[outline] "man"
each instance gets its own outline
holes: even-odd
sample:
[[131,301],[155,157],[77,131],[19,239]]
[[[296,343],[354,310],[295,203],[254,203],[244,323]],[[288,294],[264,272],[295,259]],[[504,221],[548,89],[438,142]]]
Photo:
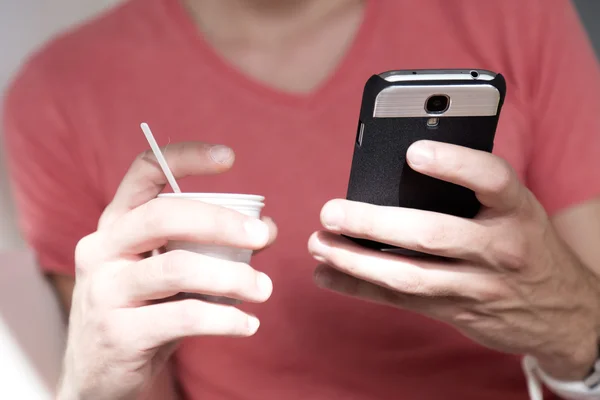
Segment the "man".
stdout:
[[[59,38],[30,60],[7,95],[6,138],[23,232],[70,310],[69,338],[59,395],[61,399],[171,398],[202,399],[526,399],[528,394],[520,362],[527,355],[529,371],[565,397],[600,396],[583,382],[593,374],[600,328],[600,199],[600,123],[597,117],[600,72],[571,4],[567,0],[482,2],[473,0],[370,1],[132,0],[101,18]],[[408,162],[416,171],[474,189],[485,208],[474,221],[412,210],[383,208],[335,200],[345,194],[362,86],[370,75],[394,68],[486,68],[505,74],[509,88],[492,155],[440,143],[418,142],[407,151]],[[256,193],[266,196],[268,220],[256,221],[217,207],[176,199],[154,199],[166,183],[137,126],[144,120],[152,126],[184,191]],[[147,257],[171,238],[216,243],[261,250],[249,266],[178,251]],[[340,234],[352,234],[454,259],[450,263],[370,252],[345,241]],[[244,301],[237,308],[176,296],[180,292],[224,295]]]

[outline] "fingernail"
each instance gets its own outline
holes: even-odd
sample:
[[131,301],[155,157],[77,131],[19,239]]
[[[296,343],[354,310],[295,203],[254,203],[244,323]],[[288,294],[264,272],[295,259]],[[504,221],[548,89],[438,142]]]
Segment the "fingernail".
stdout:
[[222,145],[217,145],[210,148],[209,152],[211,157],[215,162],[220,164],[224,164],[230,161],[233,155],[233,151],[229,147]]
[[323,257],[317,254],[311,254],[313,258],[317,261],[322,263],[326,263],[326,259]]
[[256,283],[258,288],[261,293],[265,295],[269,295],[272,291],[272,282],[270,278],[265,274],[259,272],[256,279]]
[[269,236],[269,229],[267,225],[263,221],[256,219],[249,219],[244,223],[244,227],[247,233],[250,237],[252,241],[258,245],[263,245],[267,243]]
[[274,223],[274,220],[270,217],[268,216],[264,216],[260,218],[266,223],[270,222]]
[[321,262],[317,257],[322,257],[327,255],[329,248],[327,244],[323,243],[320,237],[321,235],[318,233],[313,233],[309,239],[308,244],[308,249],[310,254],[316,259]]
[[250,333],[251,334],[252,334],[256,333],[260,325],[260,321],[256,317],[252,316],[249,316],[248,319],[248,329]]
[[429,144],[421,143],[416,143],[409,148],[407,153],[407,157],[410,163],[416,166],[425,165],[431,162],[433,158],[433,151]]
[[341,206],[335,202],[328,202],[324,207],[321,214],[321,221],[324,226],[329,229],[336,229],[340,227],[343,223],[345,216],[344,212]]

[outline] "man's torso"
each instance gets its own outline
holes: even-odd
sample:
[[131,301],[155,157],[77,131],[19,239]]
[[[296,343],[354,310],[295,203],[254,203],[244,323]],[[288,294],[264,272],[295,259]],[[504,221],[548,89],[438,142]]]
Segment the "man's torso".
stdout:
[[501,35],[507,28],[497,21],[497,6],[462,0],[452,9],[441,0],[423,0],[419,2],[370,1],[362,27],[334,73],[308,95],[284,93],[257,82],[230,66],[199,37],[176,0],[136,0],[56,45],[66,54],[84,53],[60,58],[71,63],[63,71],[58,64],[50,66],[65,84],[58,95],[66,108],[89,179],[101,202],[108,203],[133,158],[148,147],[138,123],[148,121],[161,145],[185,140],[227,144],[237,152],[234,170],[219,176],[185,178],[179,183],[184,191],[253,193],[266,196],[265,214],[273,217],[280,229],[276,245],[253,259],[253,266],[269,275],[274,283],[274,295],[265,305],[241,305],[261,319],[259,334],[249,339],[203,338],[185,340],[176,354],[176,369],[184,390],[190,399],[446,399],[527,399],[525,384],[517,357],[485,350],[443,324],[407,312],[357,301],[317,289],[311,280],[315,263],[305,250],[309,234],[319,228],[319,210],[328,199],[345,196],[363,85],[370,75],[392,69],[445,68],[485,68],[506,74],[510,89],[497,135],[494,153],[508,160],[525,181],[530,142],[526,103],[518,90],[525,73],[493,49],[511,44]]

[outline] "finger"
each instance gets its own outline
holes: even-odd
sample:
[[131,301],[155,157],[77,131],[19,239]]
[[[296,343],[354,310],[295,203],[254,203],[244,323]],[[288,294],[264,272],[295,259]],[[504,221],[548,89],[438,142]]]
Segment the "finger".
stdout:
[[252,254],[258,254],[264,250],[270,247],[275,241],[277,237],[278,233],[278,229],[273,219],[267,216],[262,216],[261,219],[269,228],[269,238],[267,244],[262,248],[257,250]]
[[317,261],[324,263],[344,273],[379,286],[407,295],[435,298],[451,297],[480,299],[486,299],[490,296],[495,296],[501,288],[494,278],[494,272],[478,268],[459,262],[419,259],[384,253],[379,251],[363,248],[344,238],[327,232],[319,232],[312,235],[309,241],[309,251]]
[[314,272],[314,279],[317,286],[351,296],[380,303],[389,304],[396,306],[401,302],[406,303],[411,297],[357,278],[335,269],[325,264],[320,264]]
[[247,264],[223,260],[183,250],[175,250],[163,254],[145,259],[135,263],[131,263],[121,269],[116,276],[115,295],[121,297],[125,304],[134,304],[140,301],[160,299],[172,296],[181,292],[220,296],[253,302],[264,302],[270,297],[273,287],[270,278],[266,275],[253,269]]
[[231,209],[193,200],[176,198],[156,198],[130,211],[106,229],[99,232],[103,239],[103,251],[108,259],[122,255],[129,254],[135,255],[155,249],[167,244],[168,240],[186,241],[251,249],[259,249],[265,246],[268,242],[270,234],[268,225],[258,219],[247,216]]
[[314,273],[314,280],[318,287],[336,292],[340,294],[379,304],[389,305],[415,311],[429,315],[439,315],[442,307],[446,308],[451,305],[454,301],[453,299],[432,299],[428,297],[423,297],[407,295],[357,278],[342,272],[324,264],[317,267]]
[[198,300],[187,299],[178,301],[165,302],[136,308],[122,309],[118,311],[117,323],[121,328],[122,334],[127,336],[129,342],[144,350],[150,350],[183,338],[197,336],[214,336],[247,337],[255,334],[260,324],[257,318],[233,307],[219,304],[203,302]]
[[351,276],[326,265],[321,265],[316,268],[314,276],[315,283],[321,288],[335,292],[339,294],[359,299],[364,301],[396,307],[415,312],[442,321],[450,321],[452,316],[456,315],[457,311],[461,309],[461,304],[457,299],[452,297],[444,298],[436,298],[413,296],[403,294]]
[[353,237],[371,240],[420,252],[444,257],[466,259],[479,261],[487,248],[490,234],[478,221],[460,218],[449,215],[414,209],[378,206],[365,203],[336,199],[328,202],[321,211],[321,221],[324,227],[332,232],[342,234]]
[[420,141],[415,143],[408,149],[407,160],[411,168],[426,175],[459,185],[473,190],[481,203],[485,206],[504,210],[513,209],[519,206],[523,198],[523,187],[513,169],[502,159],[487,152],[475,150],[466,147],[433,141]]
[[272,218],[266,216],[261,218],[262,221],[268,226],[269,230],[269,238],[267,244],[264,248],[268,247],[274,243],[278,234],[278,230],[277,226]]
[[[106,209],[101,220],[101,227],[109,224],[122,215],[156,197],[162,190],[166,184],[167,180],[158,163],[152,151],[148,150],[137,157],[122,180],[112,201]],[[235,156],[232,150],[225,146],[208,144],[197,142],[185,142],[167,145],[161,149],[170,168],[176,179],[191,175],[212,174],[220,173],[230,169],[233,164]]]

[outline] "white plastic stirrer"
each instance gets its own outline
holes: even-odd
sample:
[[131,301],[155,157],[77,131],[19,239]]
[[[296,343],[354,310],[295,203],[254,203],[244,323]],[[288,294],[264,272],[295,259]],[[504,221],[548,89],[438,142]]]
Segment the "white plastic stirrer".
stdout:
[[158,161],[160,166],[168,181],[174,193],[182,193],[161,151],[147,123],[141,123],[141,128],[154,154]]

